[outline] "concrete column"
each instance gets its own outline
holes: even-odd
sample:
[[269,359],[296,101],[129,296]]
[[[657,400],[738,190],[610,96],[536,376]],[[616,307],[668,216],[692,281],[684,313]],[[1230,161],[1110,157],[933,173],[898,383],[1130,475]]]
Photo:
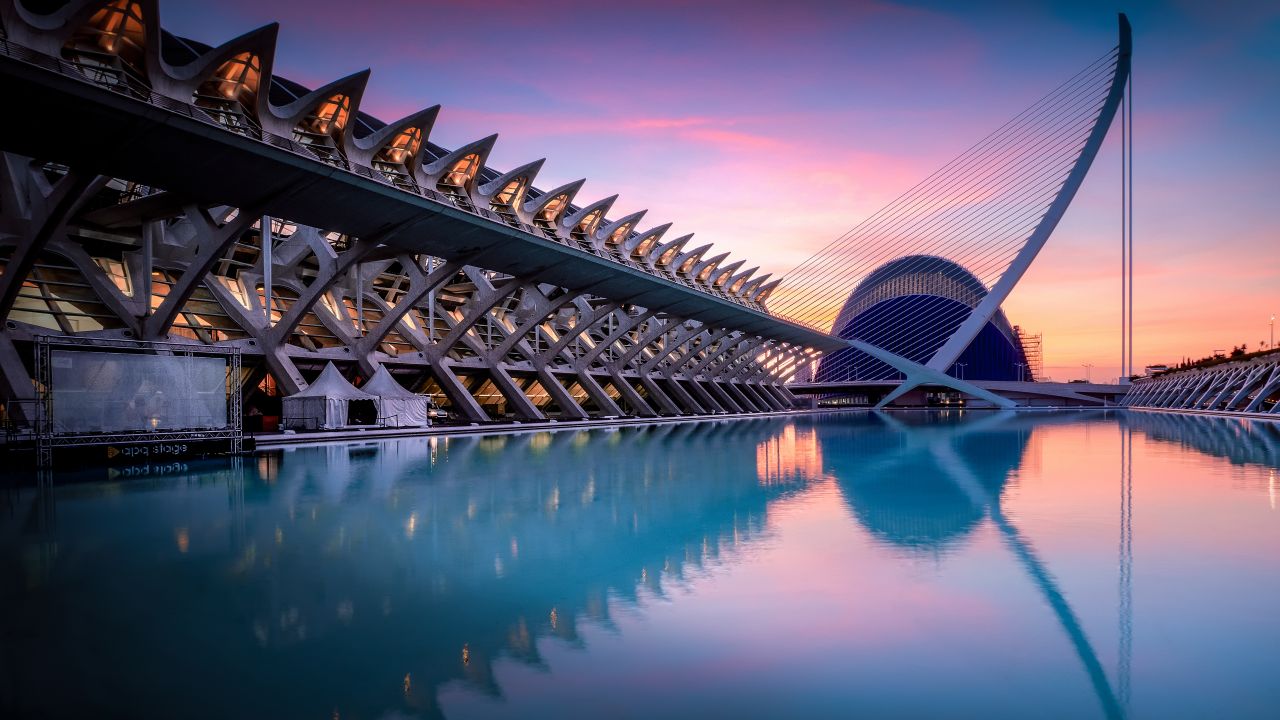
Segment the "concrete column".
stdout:
[[555,375],[545,366],[541,366],[536,371],[539,382],[561,409],[562,414],[567,418],[578,420],[588,419],[589,415],[577,402]]
[[650,397],[660,408],[663,413],[670,414],[681,414],[682,410],[658,385],[653,378],[647,375],[641,375],[638,380],[645,388],[648,392]]
[[744,412],[763,412],[766,408],[759,405],[759,403],[753,400],[744,392],[740,386],[732,382],[712,382],[723,388],[727,393]]
[[716,381],[701,381],[693,380],[693,387],[703,387],[707,390],[718,400],[720,405],[728,412],[735,412],[742,413],[743,409]]
[[799,406],[801,403],[799,398],[783,385],[772,383],[765,383],[763,386],[776,395],[781,400],[785,407],[792,408]]
[[669,378],[674,386],[678,386],[683,390],[685,390],[697,399],[698,404],[704,408],[704,412],[713,411],[727,411],[726,405],[725,407],[718,398],[712,396],[702,384],[695,380],[688,381],[687,387],[674,378]]
[[468,420],[474,422],[485,422],[491,419],[446,363],[436,362],[430,365],[431,372],[453,405],[454,409]]
[[635,414],[641,417],[653,417],[658,415],[652,408],[625,378],[615,371],[610,371],[609,376],[615,388],[617,388],[624,399],[635,408]]
[[587,371],[580,371],[575,375],[579,383],[601,410],[604,415],[620,416],[624,414],[623,410],[619,407],[603,388]]
[[684,409],[684,413],[699,414],[707,414],[711,406],[700,404],[684,387],[680,382],[672,378],[656,378],[645,376],[656,385],[659,379],[663,381],[670,394]]
[[307,385],[282,344],[276,344],[271,347],[263,347],[263,357],[269,371],[275,380],[283,396],[292,395],[304,389]]
[[533,403],[501,364],[496,364],[489,367],[490,375],[495,385],[500,391],[518,416],[523,419],[532,420],[545,420],[546,418]]
[[760,403],[775,411],[780,411],[784,409],[781,403],[774,396],[767,392],[761,384],[755,383],[742,383],[741,388],[755,398]]

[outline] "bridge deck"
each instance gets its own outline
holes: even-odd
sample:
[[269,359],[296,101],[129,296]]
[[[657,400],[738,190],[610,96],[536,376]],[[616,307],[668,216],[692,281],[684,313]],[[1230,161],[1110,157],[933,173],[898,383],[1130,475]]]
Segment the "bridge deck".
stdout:
[[[973,385],[1006,397],[1013,396],[1036,396],[1066,399],[1103,404],[1104,398],[1111,401],[1128,393],[1129,385],[1090,383],[1031,382],[971,380]],[[853,381],[818,383],[793,383],[787,385],[788,390],[797,395],[815,395],[877,390],[886,392],[899,386],[902,381],[894,380],[875,381]],[[931,389],[930,385],[923,388]]]

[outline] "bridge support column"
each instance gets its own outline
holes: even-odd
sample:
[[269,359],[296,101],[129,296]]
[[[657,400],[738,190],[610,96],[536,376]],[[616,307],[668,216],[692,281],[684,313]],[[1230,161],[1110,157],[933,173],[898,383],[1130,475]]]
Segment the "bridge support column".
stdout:
[[731,381],[718,382],[743,410],[745,412],[752,412],[757,413],[764,412],[767,408],[751,397],[743,387],[736,383]]
[[781,403],[774,397],[765,390],[761,384],[753,383],[744,383],[740,386],[744,391],[748,392],[757,402],[765,407],[774,411],[780,411],[784,409]]
[[613,416],[621,416],[625,413],[589,372],[584,370],[577,373],[578,382],[601,410],[602,415]]
[[800,399],[792,393],[784,386],[772,383],[763,383],[759,386],[764,390],[773,394],[782,404],[785,409],[794,409],[798,407],[802,404]]
[[[1280,389],[1280,365],[1278,365],[1262,388],[1258,391],[1254,399],[1245,409],[1246,412],[1261,412],[1263,402],[1272,394]],[[1276,412],[1280,411],[1280,403],[1276,403],[1271,412]]]

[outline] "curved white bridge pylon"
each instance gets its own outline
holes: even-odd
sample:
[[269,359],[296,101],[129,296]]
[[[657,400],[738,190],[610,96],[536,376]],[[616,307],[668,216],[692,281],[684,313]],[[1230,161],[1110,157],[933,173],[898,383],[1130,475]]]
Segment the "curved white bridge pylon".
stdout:
[[[959,360],[989,324],[1006,327],[1000,307],[1052,234],[1081,186],[1121,106],[1130,73],[1132,45],[1130,24],[1120,14],[1118,45],[971,148],[794,269],[770,297],[772,313],[828,332],[846,341],[849,349],[826,354],[817,367],[818,380],[900,380],[900,384],[879,402],[880,408],[920,385],[947,387],[1007,408],[1015,403],[967,381]],[[894,263],[894,283],[888,284],[877,270]]]

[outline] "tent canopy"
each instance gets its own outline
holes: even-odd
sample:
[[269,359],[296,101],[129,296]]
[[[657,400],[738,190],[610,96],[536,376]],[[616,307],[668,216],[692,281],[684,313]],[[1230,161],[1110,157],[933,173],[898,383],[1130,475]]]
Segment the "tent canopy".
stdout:
[[399,384],[384,366],[380,366],[372,378],[361,388],[366,392],[377,397],[380,423],[388,426],[401,427],[421,427],[430,425],[427,398],[409,391]]
[[374,400],[374,395],[357,388],[344,378],[333,363],[329,362],[314,382],[305,389],[288,397],[292,398],[306,398],[310,397],[346,400]]
[[288,428],[311,429],[334,429],[347,426],[350,415],[350,403],[354,401],[367,401],[379,406],[380,402],[376,396],[356,388],[344,378],[331,361],[326,366],[316,380],[304,390],[283,399],[284,411],[283,425]]
[[384,366],[380,366],[370,380],[366,382],[360,390],[368,394],[384,398],[418,398],[419,396],[401,386]]

